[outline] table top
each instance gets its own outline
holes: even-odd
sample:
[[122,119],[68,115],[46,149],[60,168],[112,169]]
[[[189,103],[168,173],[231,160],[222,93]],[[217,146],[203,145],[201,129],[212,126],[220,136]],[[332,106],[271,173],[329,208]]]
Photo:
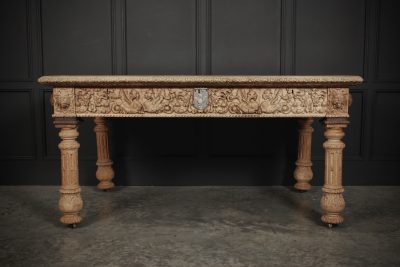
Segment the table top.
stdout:
[[149,75],[145,76],[133,75],[99,75],[89,76],[61,75],[57,76],[43,76],[37,81],[44,85],[55,87],[136,87],[138,88],[142,87],[146,88],[153,87],[213,87],[217,88],[224,87],[261,87],[265,88],[294,87],[310,88],[321,87],[346,87],[360,85],[363,81],[362,77],[358,76],[346,76],[342,75],[326,76],[259,76],[251,75],[242,76],[234,75],[230,76],[206,75]]

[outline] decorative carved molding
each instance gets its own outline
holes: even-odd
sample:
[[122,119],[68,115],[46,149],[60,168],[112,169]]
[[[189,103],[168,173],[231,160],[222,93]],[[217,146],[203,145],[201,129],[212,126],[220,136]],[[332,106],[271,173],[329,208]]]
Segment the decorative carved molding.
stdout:
[[179,89],[116,89],[110,90],[111,113],[118,114],[190,114],[206,114],[219,116],[222,115],[259,114],[269,115],[324,114],[326,103],[326,90],[308,89],[249,89],[245,88],[239,89],[209,89],[208,107],[201,111],[193,107],[193,89]]
[[101,114],[105,114],[110,113],[110,104],[108,94],[108,89],[98,89],[86,88],[84,89],[75,89],[75,99],[76,113],[84,113]]
[[[284,88],[214,88],[208,89],[208,106],[204,109],[198,109],[194,107],[194,88],[120,88],[111,89],[101,88],[94,88],[74,89],[67,88],[63,89],[54,89],[54,100],[55,106],[54,117],[97,117],[101,116],[118,117],[144,117],[148,116],[163,117],[185,116],[202,117],[238,117],[243,116],[266,117],[326,117],[328,110],[328,103],[331,103],[330,110],[332,116],[347,116],[348,91],[344,89]],[[328,94],[329,90],[340,90],[336,93]],[[328,100],[328,95],[333,98]]]
[[115,75],[107,76],[44,76],[38,79],[39,83],[55,87],[62,87],[69,88],[73,87],[110,88],[116,87],[121,88],[193,88],[197,87],[220,88],[225,87],[234,88],[277,88],[345,88],[358,85],[362,83],[363,79],[358,76],[250,76],[236,76],[232,75],[228,76],[198,75],[149,75],[141,76],[137,75],[133,76],[126,75],[122,76]]

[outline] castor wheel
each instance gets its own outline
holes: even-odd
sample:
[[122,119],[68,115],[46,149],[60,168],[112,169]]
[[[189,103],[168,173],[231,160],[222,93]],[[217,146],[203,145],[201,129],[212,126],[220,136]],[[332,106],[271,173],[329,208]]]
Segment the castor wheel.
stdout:
[[77,226],[77,224],[73,223],[74,224],[69,224],[68,227],[72,229],[75,229]]
[[103,192],[109,192],[111,190],[109,189],[103,189]]
[[337,224],[333,224],[329,223],[328,226],[331,230],[332,228],[337,226]]

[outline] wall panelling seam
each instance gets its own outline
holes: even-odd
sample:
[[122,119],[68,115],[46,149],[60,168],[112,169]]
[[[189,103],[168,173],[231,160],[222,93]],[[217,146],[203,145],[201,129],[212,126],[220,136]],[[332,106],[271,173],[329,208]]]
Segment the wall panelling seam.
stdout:
[[20,133],[23,134],[24,138],[29,138],[30,140],[31,147],[30,148],[31,152],[30,155],[12,156],[10,156],[0,157],[0,160],[35,160],[37,159],[36,146],[36,139],[35,130],[36,126],[34,122],[35,120],[34,104],[33,91],[32,89],[18,89],[12,88],[14,89],[0,89],[0,94],[3,93],[11,93],[15,94],[22,93],[27,93],[29,96],[29,109],[30,113],[29,115],[30,119],[28,125],[29,123],[29,130],[28,132]]
[[290,75],[294,74],[295,44],[295,28],[296,30],[295,21],[296,12],[295,7],[295,0],[281,0],[281,27],[280,62],[280,75]]
[[111,0],[111,27],[112,51],[111,55],[112,65],[112,74],[117,75],[127,75],[127,42],[126,35],[127,37],[126,28],[126,0]]

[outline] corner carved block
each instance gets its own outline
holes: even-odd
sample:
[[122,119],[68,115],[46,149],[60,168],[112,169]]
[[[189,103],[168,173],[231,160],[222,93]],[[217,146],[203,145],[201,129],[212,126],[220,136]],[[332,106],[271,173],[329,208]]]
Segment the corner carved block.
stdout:
[[51,102],[54,108],[54,112],[53,116],[56,117],[76,117],[75,102],[75,93],[73,88],[53,88],[52,100]]
[[327,117],[348,117],[348,109],[351,103],[351,96],[349,92],[349,89],[329,89],[328,92],[328,102]]

